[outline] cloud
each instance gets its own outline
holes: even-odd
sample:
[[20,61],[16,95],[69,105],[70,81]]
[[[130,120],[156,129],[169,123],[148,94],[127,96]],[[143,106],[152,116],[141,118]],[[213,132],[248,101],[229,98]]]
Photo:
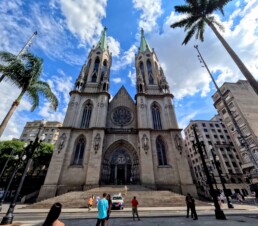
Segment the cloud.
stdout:
[[120,78],[113,78],[112,80],[115,84],[122,83],[122,79]]
[[161,8],[161,0],[133,0],[133,7],[141,12],[139,23],[139,28],[142,28],[146,31],[144,32],[149,32],[153,30],[153,28],[157,27],[157,19],[161,16],[163,12]]
[[134,86],[136,85],[136,74],[134,70],[134,72],[130,71],[129,70],[128,76],[131,82],[131,85]]
[[105,9],[107,4],[107,0],[60,0],[61,8],[62,12],[66,19],[67,26],[72,33],[78,36],[84,42],[93,43],[93,37],[96,35],[100,35],[103,28],[101,21],[106,15]]
[[121,70],[122,69],[129,65],[132,65],[135,59],[135,54],[138,49],[136,45],[134,43],[127,51],[123,52],[122,56],[117,59],[114,59],[114,63],[111,69],[115,71]]
[[[186,96],[192,96],[197,93],[201,93],[201,96],[206,96],[210,91],[210,84],[211,80],[207,71],[199,62],[197,58],[197,53],[193,46],[197,44],[202,55],[212,73],[220,71],[221,74],[217,78],[220,85],[226,81],[235,82],[239,79],[243,79],[243,76],[227,52],[211,30],[206,26],[205,39],[204,43],[199,43],[199,41],[191,40],[186,46],[182,46],[181,44],[185,36],[184,29],[171,29],[170,26],[173,22],[177,21],[183,17],[172,12],[163,24],[162,33],[150,33],[148,39],[151,46],[155,46],[156,52],[159,58],[159,62],[165,65],[164,70],[172,92],[176,98],[182,98]],[[253,31],[257,30],[257,19],[258,3],[253,1],[248,3],[245,8],[241,9],[241,17],[238,24],[232,29],[232,17],[228,21],[222,22],[226,31],[225,33],[221,33],[225,39],[234,50],[256,78],[258,78],[258,49],[257,34]],[[234,10],[239,12],[239,7]]]
[[113,57],[118,57],[120,53],[120,43],[112,37],[110,36],[108,36],[107,39],[108,44],[109,48],[109,50],[112,54]]

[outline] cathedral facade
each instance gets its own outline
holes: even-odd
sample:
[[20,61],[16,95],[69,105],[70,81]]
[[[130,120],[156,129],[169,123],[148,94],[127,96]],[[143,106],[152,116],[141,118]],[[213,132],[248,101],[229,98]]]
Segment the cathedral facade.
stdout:
[[178,126],[173,104],[173,96],[154,50],[150,48],[142,30],[140,47],[135,57],[136,79],[136,90],[135,101],[131,97],[123,85],[111,101],[109,91],[110,70],[112,62],[112,55],[109,51],[106,38],[106,30],[105,28],[97,45],[90,50],[87,62],[83,65],[80,73],[75,83],[74,89],[70,92],[70,100],[62,128],[59,135],[44,184],[41,189],[38,199],[40,200],[71,191],[78,191],[105,185],[138,184],[150,187],[154,189],[166,189],[183,194],[190,192],[194,194],[196,190],[191,177],[187,159],[183,150],[181,132]]

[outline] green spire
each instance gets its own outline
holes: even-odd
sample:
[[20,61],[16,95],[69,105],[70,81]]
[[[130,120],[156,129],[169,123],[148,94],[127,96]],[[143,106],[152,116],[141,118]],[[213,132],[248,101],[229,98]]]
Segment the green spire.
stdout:
[[145,40],[144,31],[145,30],[141,29],[141,39],[140,48],[140,52],[145,52],[147,50],[151,51],[151,49],[146,39]]
[[108,49],[107,40],[106,33],[107,29],[105,26],[104,29],[102,32],[101,38],[100,39],[96,47],[96,48],[100,47],[103,51],[106,51]]

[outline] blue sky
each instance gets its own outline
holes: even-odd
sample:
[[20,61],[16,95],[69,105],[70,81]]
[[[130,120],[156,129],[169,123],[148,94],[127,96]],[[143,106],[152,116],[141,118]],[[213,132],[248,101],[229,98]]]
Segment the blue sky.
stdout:
[[[113,55],[110,92],[113,97],[123,84],[134,99],[135,92],[135,78],[134,57],[139,45],[139,34],[142,27],[145,31],[145,35],[151,47],[155,49],[160,63],[164,69],[171,91],[175,97],[174,105],[180,127],[184,129],[191,119],[209,119],[216,113],[211,98],[215,90],[207,73],[201,66],[198,60],[196,50],[192,47],[197,43],[203,56],[220,86],[224,81],[233,82],[243,78],[240,72],[210,29],[206,27],[204,44],[192,39],[186,47],[181,45],[185,35],[183,29],[171,29],[170,25],[183,16],[174,13],[174,6],[184,4],[184,0],[43,0],[2,0],[0,6],[0,49],[17,54],[34,31],[39,32],[28,50],[44,59],[44,70],[42,76],[42,80],[48,81],[60,102],[57,112],[50,111],[45,100],[41,99],[39,108],[33,112],[30,112],[30,104],[25,97],[10,121],[1,139],[19,138],[26,121],[41,119],[63,121],[69,99],[69,94],[91,47],[97,43],[104,26],[108,27],[108,39],[110,50]],[[225,8],[225,14],[224,18],[219,12],[216,16],[225,27],[224,37],[237,53],[252,73],[258,80],[258,44],[257,40],[258,16],[258,0],[236,0],[229,3]],[[0,119],[1,121],[20,91],[8,81],[0,83]]]

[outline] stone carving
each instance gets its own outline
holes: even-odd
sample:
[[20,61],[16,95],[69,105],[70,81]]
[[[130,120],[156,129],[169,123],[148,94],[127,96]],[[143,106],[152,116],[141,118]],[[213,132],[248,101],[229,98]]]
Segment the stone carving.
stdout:
[[121,106],[116,108],[115,108],[111,116],[111,118],[114,124],[118,125],[122,127],[128,124],[132,121],[132,114],[128,108]]
[[63,133],[59,140],[58,149],[58,153],[60,153],[64,146],[66,139],[67,138],[65,133]]
[[142,138],[142,147],[145,151],[146,155],[147,154],[149,147],[149,140],[147,136],[146,135],[145,133]]
[[181,156],[182,152],[182,139],[181,138],[177,133],[174,138],[175,140],[176,147],[178,150]]
[[95,136],[94,141],[94,148],[96,154],[98,150],[99,150],[101,138],[100,134],[99,133]]

